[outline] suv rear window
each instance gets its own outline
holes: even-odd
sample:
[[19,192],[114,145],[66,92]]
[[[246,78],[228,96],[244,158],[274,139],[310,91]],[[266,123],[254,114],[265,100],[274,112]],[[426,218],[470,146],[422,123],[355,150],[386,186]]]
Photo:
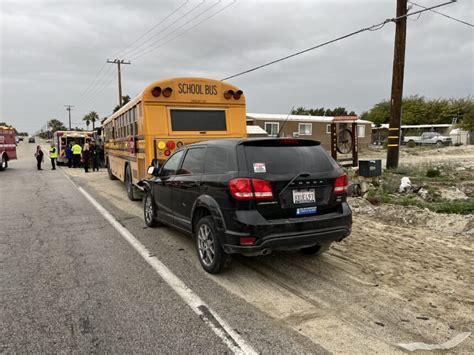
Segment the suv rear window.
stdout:
[[337,168],[336,163],[327,154],[322,147],[318,145],[312,146],[245,146],[245,152],[248,172],[276,174],[282,174],[304,172],[312,173],[313,172],[324,172],[333,170]]

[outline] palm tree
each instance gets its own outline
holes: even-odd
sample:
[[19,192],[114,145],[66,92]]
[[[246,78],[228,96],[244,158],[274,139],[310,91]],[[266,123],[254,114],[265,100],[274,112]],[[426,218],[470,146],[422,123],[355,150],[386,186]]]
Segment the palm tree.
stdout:
[[92,130],[95,130],[95,122],[98,121],[99,121],[99,116],[96,111],[92,111],[88,114],[89,118],[89,119],[92,123]]
[[83,117],[83,119],[82,120],[86,122],[87,130],[91,121],[90,114],[91,113],[87,114]]

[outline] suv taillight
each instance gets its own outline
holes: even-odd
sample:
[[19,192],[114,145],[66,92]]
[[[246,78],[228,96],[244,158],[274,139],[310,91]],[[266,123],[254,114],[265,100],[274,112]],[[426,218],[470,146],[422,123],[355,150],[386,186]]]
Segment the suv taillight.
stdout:
[[270,182],[263,180],[258,179],[240,178],[229,181],[229,188],[232,195],[236,200],[268,199],[273,199],[273,194]]
[[346,174],[345,174],[336,178],[334,184],[333,193],[337,194],[346,193],[347,191],[348,179]]

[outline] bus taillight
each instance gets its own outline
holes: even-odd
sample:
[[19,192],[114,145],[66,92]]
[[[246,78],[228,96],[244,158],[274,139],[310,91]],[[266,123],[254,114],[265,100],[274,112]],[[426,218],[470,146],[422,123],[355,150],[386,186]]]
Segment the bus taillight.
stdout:
[[171,150],[175,148],[175,143],[173,141],[169,141],[166,143],[166,147]]
[[159,97],[161,95],[161,91],[162,91],[160,87],[154,87],[152,90],[152,95],[155,97]]
[[183,142],[179,141],[178,141],[176,145],[177,145],[177,148],[181,148],[183,146]]
[[166,157],[170,156],[171,152],[170,150],[166,150],[164,153],[164,154]]
[[227,90],[224,92],[224,96],[226,100],[231,99],[234,94],[233,90]]
[[235,100],[239,100],[241,96],[243,93],[243,91],[241,90],[236,91],[233,95],[233,96]]
[[166,97],[170,97],[172,92],[172,88],[168,87],[164,89],[163,92],[163,96]]

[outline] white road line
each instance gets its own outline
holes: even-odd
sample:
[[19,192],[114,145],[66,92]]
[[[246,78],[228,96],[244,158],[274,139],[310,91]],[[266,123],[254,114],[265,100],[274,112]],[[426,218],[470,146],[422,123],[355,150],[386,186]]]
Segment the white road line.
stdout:
[[142,257],[159,275],[183,300],[214,332],[224,343],[230,350],[236,354],[259,354],[253,348],[216,313],[211,309],[207,305],[204,301],[159,260],[154,256],[150,256],[150,251],[134,237],[132,233],[122,225],[84,189],[74,183],[70,177],[65,174],[66,178],[70,181],[119,233]]

